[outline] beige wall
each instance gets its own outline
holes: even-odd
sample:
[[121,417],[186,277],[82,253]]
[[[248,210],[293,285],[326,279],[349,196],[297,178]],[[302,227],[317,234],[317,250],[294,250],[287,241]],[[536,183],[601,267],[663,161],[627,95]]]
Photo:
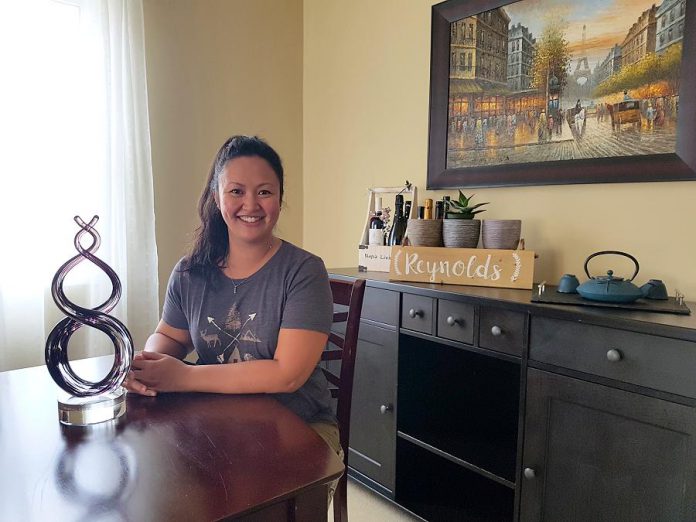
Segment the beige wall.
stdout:
[[[426,185],[429,81],[430,25],[432,0],[304,0],[304,12],[304,247],[322,256],[329,267],[356,266],[356,246],[363,226],[367,186],[398,186],[408,179],[422,189]],[[636,256],[642,265],[636,282],[643,283],[649,278],[663,278],[671,290],[677,288],[696,301],[696,183],[692,182],[670,183],[577,185],[474,189],[477,201],[491,201],[484,218],[523,218],[523,235],[529,248],[539,252],[535,279],[555,282],[564,271],[582,275],[584,259],[592,252],[607,249],[624,250]],[[630,262],[608,260],[620,275],[629,275]],[[426,195],[437,198],[456,191],[436,191]]]
[[197,222],[196,205],[212,157],[225,139],[232,134],[256,134],[267,139],[283,158],[286,176],[286,203],[278,227],[279,235],[297,244],[302,244],[303,181],[302,176],[302,0],[144,0],[147,71],[155,197],[156,229],[159,259],[160,293],[162,297],[171,268],[185,251]]
[[[145,0],[146,39],[161,292],[174,262],[182,255],[195,223],[195,205],[210,159],[223,139],[232,133],[257,133],[267,138],[282,154],[287,172],[287,204],[279,225],[280,235],[322,256],[329,267],[356,265],[356,246],[364,220],[367,186],[400,185],[407,179],[422,188],[426,187],[431,0],[303,0],[263,0]],[[696,183],[611,184],[475,189],[478,201],[491,201],[484,218],[523,218],[523,233],[529,248],[539,252],[535,280],[556,281],[564,271],[581,275],[584,257],[600,249],[620,249],[634,254],[642,264],[638,282],[657,276],[696,300],[696,239],[692,231],[696,216]],[[620,274],[628,274],[629,264],[619,260],[612,263]],[[440,197],[455,191],[421,192],[421,196]]]

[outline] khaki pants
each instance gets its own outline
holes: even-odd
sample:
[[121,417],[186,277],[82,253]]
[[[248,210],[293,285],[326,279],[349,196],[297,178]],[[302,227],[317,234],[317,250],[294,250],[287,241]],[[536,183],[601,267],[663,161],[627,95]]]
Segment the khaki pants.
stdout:
[[[340,444],[340,439],[338,426],[336,424],[328,422],[318,422],[316,423],[309,423],[310,427],[315,430],[315,431],[343,461],[344,459],[344,452]],[[327,502],[327,509],[331,502],[338,483],[338,478],[329,484]]]

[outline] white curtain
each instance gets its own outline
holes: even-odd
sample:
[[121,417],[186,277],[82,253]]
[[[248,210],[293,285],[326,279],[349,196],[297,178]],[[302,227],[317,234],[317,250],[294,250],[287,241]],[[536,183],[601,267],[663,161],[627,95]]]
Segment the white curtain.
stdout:
[[[153,194],[145,67],[142,0],[0,0],[0,210],[0,371],[43,364],[46,335],[63,316],[51,299],[50,284],[58,267],[76,253],[72,243],[78,228],[72,217],[79,214],[86,222],[95,214],[101,216],[97,227],[103,241],[97,255],[117,272],[124,290],[119,305],[111,313],[127,325],[138,348],[152,331],[158,319],[158,295]],[[99,269],[85,261],[67,276],[65,290],[72,302],[92,308],[101,303],[111,292],[111,284]],[[104,334],[84,326],[72,339],[69,352],[72,359],[109,353],[114,349]]]

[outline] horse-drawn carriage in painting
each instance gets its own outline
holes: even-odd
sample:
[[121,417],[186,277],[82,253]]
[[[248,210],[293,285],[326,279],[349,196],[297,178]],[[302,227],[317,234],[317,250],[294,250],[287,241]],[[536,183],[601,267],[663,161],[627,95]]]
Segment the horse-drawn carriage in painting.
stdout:
[[587,111],[587,109],[577,104],[576,106],[566,109],[566,120],[572,132],[576,135],[583,135],[585,130]]
[[641,124],[641,115],[639,101],[637,100],[628,100],[612,104],[607,104],[608,111],[612,122],[612,129],[620,131],[623,124],[631,123],[640,130]]

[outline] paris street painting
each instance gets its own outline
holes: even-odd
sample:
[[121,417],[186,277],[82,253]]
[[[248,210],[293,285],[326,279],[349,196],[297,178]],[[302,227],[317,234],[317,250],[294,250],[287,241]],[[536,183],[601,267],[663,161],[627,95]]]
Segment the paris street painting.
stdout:
[[665,0],[659,4],[638,0],[524,0],[458,20],[450,24],[450,52],[447,143],[447,169],[564,160],[675,153],[679,107],[679,85],[685,17],[686,0]]

